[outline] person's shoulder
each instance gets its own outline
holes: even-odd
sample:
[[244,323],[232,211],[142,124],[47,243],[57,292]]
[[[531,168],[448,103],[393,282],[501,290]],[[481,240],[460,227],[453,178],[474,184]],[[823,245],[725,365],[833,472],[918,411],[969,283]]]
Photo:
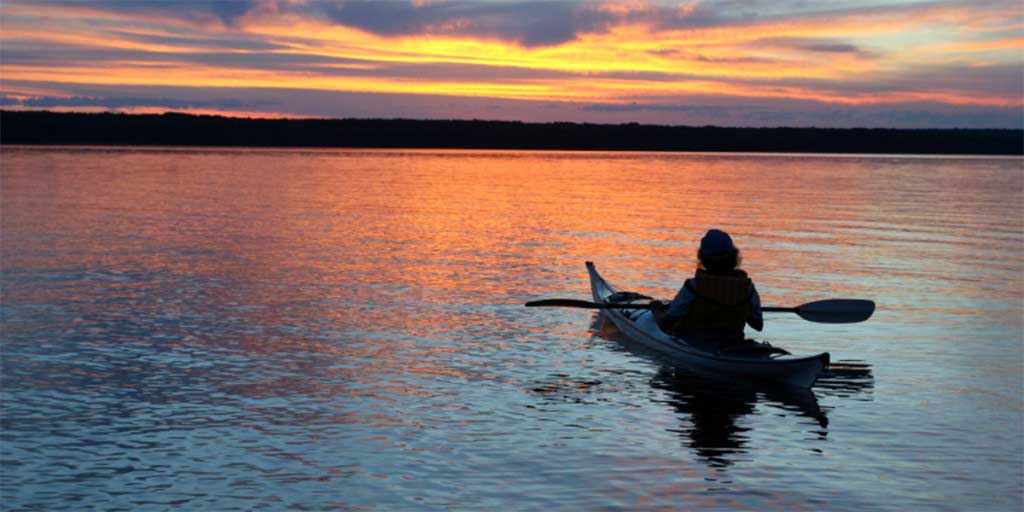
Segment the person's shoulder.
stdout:
[[690,300],[694,296],[694,292],[696,284],[692,278],[685,280],[683,284],[679,289],[676,295],[678,299],[683,300]]
[[734,270],[736,276],[747,280],[747,285],[748,289],[754,291],[756,294],[756,288],[752,279],[744,270],[738,269]]

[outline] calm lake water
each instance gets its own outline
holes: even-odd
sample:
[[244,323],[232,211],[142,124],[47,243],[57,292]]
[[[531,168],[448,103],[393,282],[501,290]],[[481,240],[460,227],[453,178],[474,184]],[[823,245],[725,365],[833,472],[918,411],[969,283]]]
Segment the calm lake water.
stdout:
[[[2,426],[0,499],[4,509],[201,510],[1015,510],[1024,504],[1024,161],[1018,158],[876,156],[425,151],[48,148],[2,148]],[[828,351],[838,364],[811,392],[801,393],[706,379],[671,365],[631,343],[590,309],[524,309],[526,300],[556,297],[589,298],[586,259],[618,287],[668,299],[692,271],[698,238],[711,226],[732,232],[766,305],[788,306],[825,298],[873,298],[879,311],[865,324],[816,325],[782,313],[768,317],[762,338],[800,355]]]

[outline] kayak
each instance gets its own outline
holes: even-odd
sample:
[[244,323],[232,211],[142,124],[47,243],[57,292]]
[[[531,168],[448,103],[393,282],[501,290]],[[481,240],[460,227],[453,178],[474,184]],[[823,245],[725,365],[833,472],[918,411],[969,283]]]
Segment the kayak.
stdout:
[[[828,367],[830,356],[826,353],[803,357],[780,355],[781,349],[754,351],[747,353],[726,353],[689,343],[684,339],[666,334],[658,326],[651,311],[646,309],[611,309],[601,309],[613,323],[629,338],[669,357],[672,361],[694,369],[754,380],[772,382],[800,388],[811,388],[822,372]],[[618,291],[599,274],[592,262],[585,262],[589,273],[594,302],[606,304],[647,304],[652,298],[635,293]]]

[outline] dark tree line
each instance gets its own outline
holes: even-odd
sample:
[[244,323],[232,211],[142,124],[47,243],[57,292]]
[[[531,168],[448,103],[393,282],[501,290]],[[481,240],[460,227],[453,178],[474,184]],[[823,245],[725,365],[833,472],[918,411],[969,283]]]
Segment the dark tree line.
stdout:
[[630,124],[531,123],[471,120],[340,119],[250,119],[179,114],[145,115],[0,111],[0,144],[23,144],[334,147],[512,149],[787,152],[947,154],[1024,154],[1024,129],[894,129],[742,128],[669,126]]

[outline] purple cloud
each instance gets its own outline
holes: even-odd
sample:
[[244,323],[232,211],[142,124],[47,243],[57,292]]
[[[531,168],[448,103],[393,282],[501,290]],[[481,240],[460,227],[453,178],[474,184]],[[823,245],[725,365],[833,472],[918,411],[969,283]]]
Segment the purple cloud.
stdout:
[[243,101],[237,99],[225,98],[209,100],[197,99],[180,99],[161,97],[117,96],[104,96],[100,97],[86,96],[59,97],[55,96],[42,96],[20,99],[4,96],[0,98],[0,105],[30,108],[79,107],[101,107],[111,109],[115,109],[144,106],[149,107],[158,107],[181,110],[196,109],[210,109],[239,110],[272,107],[280,103],[273,100]]
[[861,58],[872,59],[879,57],[876,53],[865,50],[856,45],[845,41],[825,38],[783,37],[779,38],[766,38],[753,42],[754,47],[773,47],[820,53],[853,54]]
[[[842,106],[809,100],[764,98],[747,98],[699,95],[662,98],[629,104],[591,104],[415,94],[368,93],[259,88],[215,88],[160,86],[119,86],[60,84],[8,81],[5,86],[27,91],[40,85],[61,90],[82,106],[96,106],[115,109],[137,106],[162,106],[170,110],[205,109],[247,112],[263,109],[316,118],[368,118],[479,119],[484,115],[489,119],[547,122],[565,121],[604,123],[636,122],[671,125],[842,127],[940,128],[1024,128],[1024,115],[1019,107],[984,107],[919,102],[858,106]],[[44,108],[59,107],[64,99],[39,97],[27,102],[0,96],[0,101],[5,107]]]
[[189,0],[185,1],[177,0],[92,0],[85,2],[78,0],[47,0],[43,2],[20,2],[29,5],[43,4],[53,7],[67,7],[84,8],[133,16],[160,17],[201,24],[213,22],[218,22],[225,26],[234,26],[240,18],[260,5],[259,0]]
[[293,7],[334,23],[357,28],[385,36],[416,34],[454,34],[468,36],[488,36],[517,42],[526,46],[540,46],[558,44],[574,39],[578,30],[573,15],[578,2],[482,2],[452,1],[421,4],[409,1],[387,2],[357,0],[338,3],[316,3]]

